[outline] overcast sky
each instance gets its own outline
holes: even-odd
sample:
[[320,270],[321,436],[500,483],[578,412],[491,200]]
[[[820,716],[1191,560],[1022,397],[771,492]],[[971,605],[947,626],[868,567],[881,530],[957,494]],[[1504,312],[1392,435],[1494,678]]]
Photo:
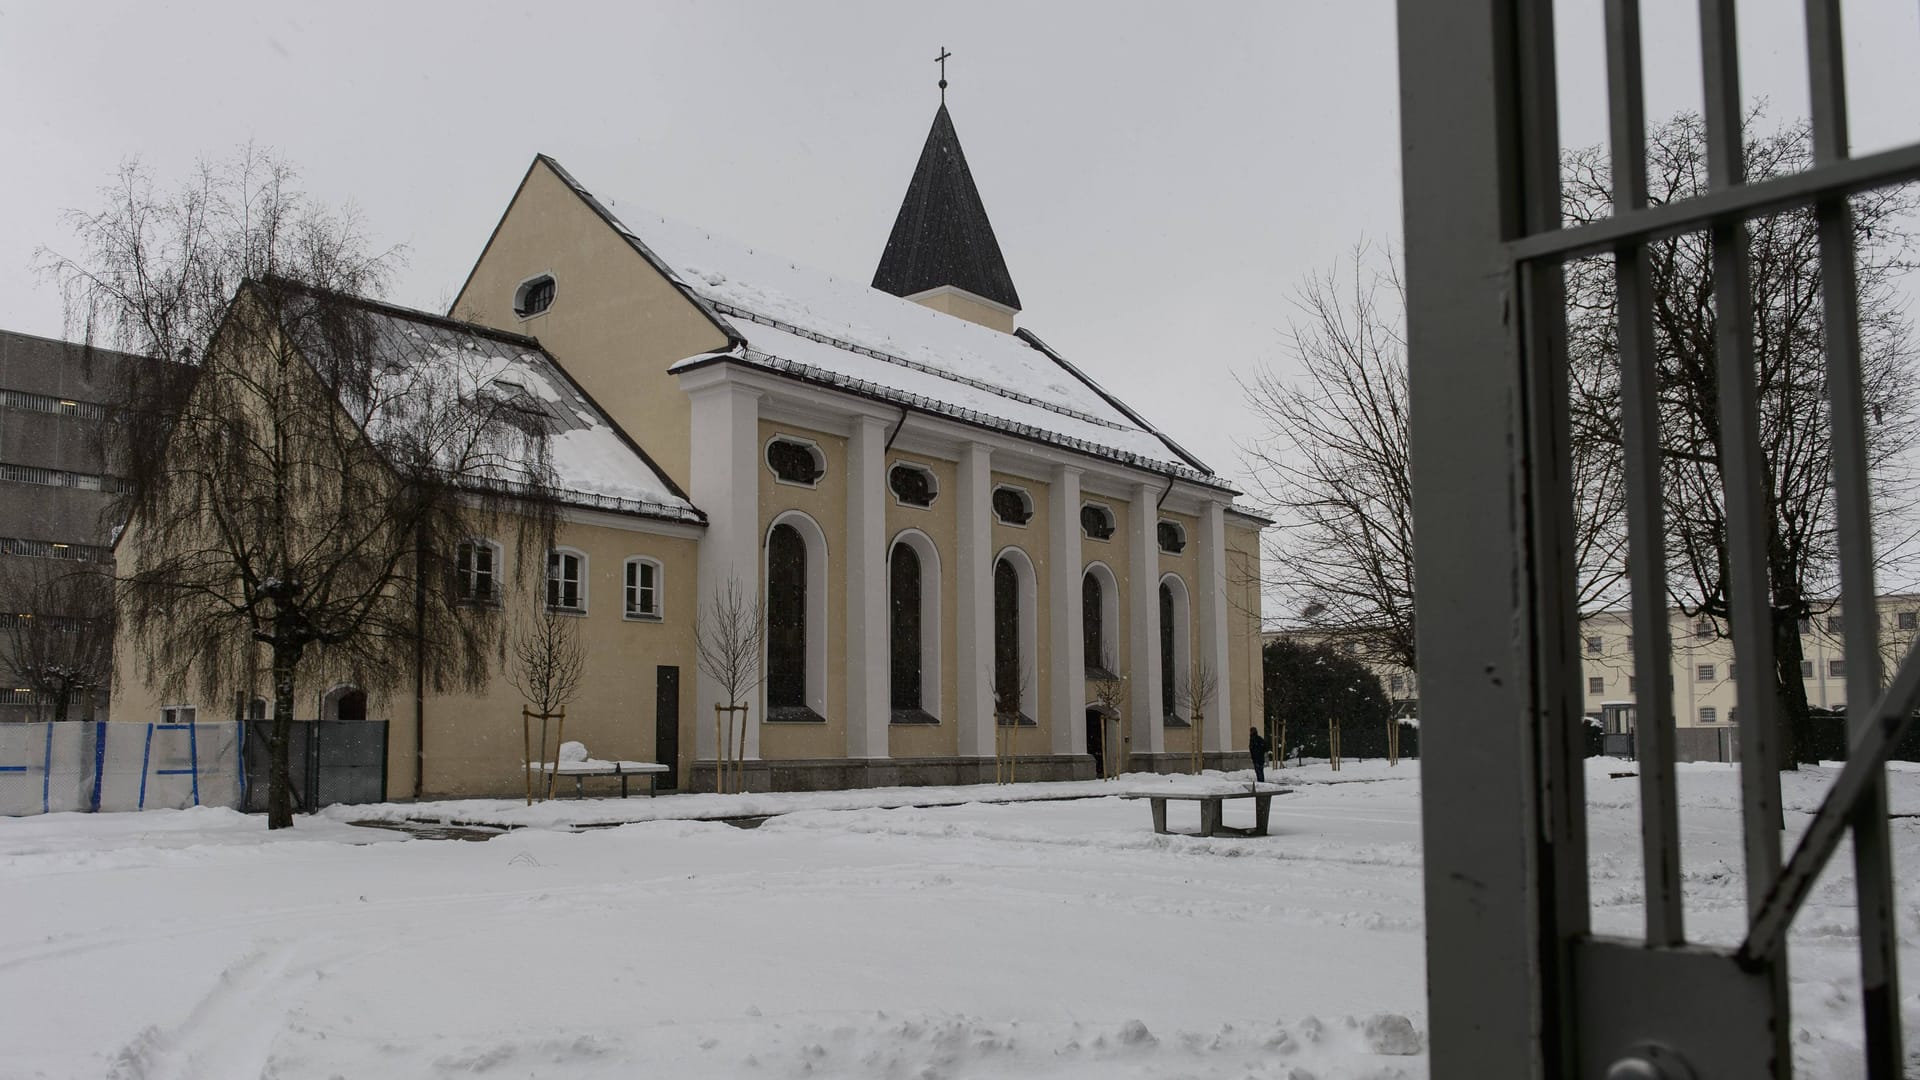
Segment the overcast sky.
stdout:
[[[1262,3],[939,3],[633,2],[595,6],[558,3],[105,3],[0,1],[0,143],[8,154],[0,201],[0,327],[58,337],[63,331],[58,295],[31,271],[35,246],[72,247],[60,211],[91,205],[121,159],[137,155],[167,180],[250,139],[272,146],[302,169],[307,189],[324,202],[356,204],[373,239],[410,249],[394,301],[444,311],[535,152],[552,153],[588,186],[856,280],[870,279],[938,101],[935,52],[951,49],[949,107],[1026,309],[1020,320],[1222,472],[1239,474],[1235,441],[1255,434],[1232,377],[1285,359],[1291,294],[1303,276],[1336,263],[1359,241],[1397,245],[1400,219],[1395,35],[1391,0],[1268,0]],[[1920,7],[1908,0],[1847,4],[1858,146],[1871,150],[1916,138]],[[1805,110],[1799,0],[1743,3],[1747,88],[1787,115]],[[1563,0],[1561,60],[1571,87],[1561,109],[1569,145],[1603,140],[1599,0]],[[1699,105],[1693,4],[1649,3],[1650,114]]]

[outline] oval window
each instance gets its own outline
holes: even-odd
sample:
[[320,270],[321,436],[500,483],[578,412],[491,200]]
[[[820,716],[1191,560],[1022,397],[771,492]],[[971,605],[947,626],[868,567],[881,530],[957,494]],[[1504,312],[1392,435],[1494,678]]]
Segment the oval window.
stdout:
[[556,291],[555,282],[551,275],[543,275],[523,282],[516,292],[514,308],[517,315],[524,318],[542,313],[550,307],[554,299]]
[[936,494],[931,473],[923,467],[909,464],[896,464],[889,473],[889,487],[902,505],[923,508],[931,506]]
[[1002,523],[1018,526],[1025,526],[1030,520],[1033,513],[1030,497],[1022,490],[1011,487],[995,488],[991,498],[991,504],[995,515]]
[[1110,539],[1116,530],[1114,516],[1108,508],[1094,504],[1085,504],[1081,511],[1081,522],[1084,534],[1091,539],[1104,541]]
[[813,486],[824,473],[824,463],[817,449],[805,443],[788,439],[777,439],[769,444],[766,454],[767,463],[779,480],[790,483]]

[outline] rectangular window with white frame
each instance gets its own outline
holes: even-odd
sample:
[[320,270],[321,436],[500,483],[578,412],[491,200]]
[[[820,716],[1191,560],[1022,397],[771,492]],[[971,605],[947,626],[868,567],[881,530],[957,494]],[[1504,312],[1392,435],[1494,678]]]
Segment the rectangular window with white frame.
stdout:
[[1701,706],[1698,711],[1698,716],[1700,724],[1712,724],[1717,722],[1717,711],[1715,707],[1709,706]]
[[175,724],[190,725],[195,723],[198,707],[191,705],[164,706],[161,710],[161,723],[166,724]]
[[656,560],[636,557],[626,560],[624,578],[624,615],[628,619],[655,620],[661,619],[661,566]]
[[586,610],[586,556],[581,552],[557,548],[549,551],[546,587],[546,605],[551,610],[584,614]]
[[499,603],[498,581],[499,547],[485,540],[474,540],[459,544],[456,551],[455,568],[455,584],[456,598],[462,602],[489,605]]
[[1697,665],[1696,672],[1697,681],[1708,682],[1715,680],[1715,665],[1710,664]]

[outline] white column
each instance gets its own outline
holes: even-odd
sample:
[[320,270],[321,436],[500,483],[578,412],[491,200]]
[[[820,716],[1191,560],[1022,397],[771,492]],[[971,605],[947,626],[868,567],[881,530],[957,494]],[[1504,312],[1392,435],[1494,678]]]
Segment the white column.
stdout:
[[[738,581],[750,603],[762,603],[758,502],[759,482],[758,393],[721,381],[690,392],[691,411],[689,492],[696,506],[707,514],[709,525],[699,545],[697,581],[699,610],[703,612],[731,581]],[[694,722],[698,758],[712,761],[718,752],[714,726],[714,706],[725,703],[721,687],[703,673],[698,673]],[[747,758],[757,758],[764,695],[757,693],[751,705],[745,751]]]
[[1217,686],[1213,700],[1204,718],[1203,748],[1211,753],[1230,750],[1233,720],[1229,664],[1231,657],[1229,627],[1230,599],[1225,546],[1224,505],[1210,500],[1203,508],[1199,522],[1197,604],[1199,621],[1197,632],[1199,655],[1213,671]]
[[848,584],[847,615],[847,751],[850,758],[887,758],[890,720],[890,668],[888,643],[885,478],[884,448],[888,425],[880,418],[862,417],[855,420],[848,447],[848,539],[845,571]]
[[1050,699],[1052,750],[1054,754],[1086,754],[1086,715],[1084,639],[1080,614],[1082,560],[1079,515],[1081,503],[1080,483],[1081,469],[1056,464],[1051,475],[1049,551],[1046,570],[1050,600]]
[[1130,705],[1133,722],[1133,744],[1136,752],[1158,754],[1165,752],[1160,663],[1158,508],[1160,489],[1145,483],[1135,485],[1128,510],[1129,553]]
[[994,722],[990,682],[993,665],[993,595],[990,449],[971,442],[963,448],[957,471],[956,605],[955,622],[957,637],[954,676],[956,680],[958,755],[990,758],[994,753]]

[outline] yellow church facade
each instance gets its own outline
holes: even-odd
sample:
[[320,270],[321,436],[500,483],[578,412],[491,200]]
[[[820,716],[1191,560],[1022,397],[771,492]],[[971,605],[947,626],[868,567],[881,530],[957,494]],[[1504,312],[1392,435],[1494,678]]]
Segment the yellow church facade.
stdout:
[[[839,280],[726,238],[601,199],[550,157],[533,160],[450,310],[454,320],[533,339],[688,502],[700,521],[565,507],[556,548],[577,557],[579,630],[589,653],[585,686],[567,711],[567,731],[599,758],[663,760],[681,787],[712,788],[720,686],[700,672],[694,643],[700,612],[732,583],[762,602],[768,627],[762,679],[748,700],[744,776],[750,791],[990,781],[1009,734],[1023,779],[1087,778],[1112,761],[1127,769],[1185,771],[1197,750],[1210,768],[1243,764],[1247,729],[1261,725],[1259,518],[1236,505],[1233,488],[1032,333],[1015,326],[1020,307],[943,105],[873,285]],[[479,696],[389,695],[366,706],[390,721],[390,796],[506,795],[522,786],[519,698],[503,678]],[[123,673],[123,718],[146,719],[162,707]],[[1106,668],[1124,681],[1122,715],[1100,707],[1092,680]],[[649,564],[654,608],[637,619],[631,610],[632,566]],[[1216,684],[1193,717],[1195,679]]]

